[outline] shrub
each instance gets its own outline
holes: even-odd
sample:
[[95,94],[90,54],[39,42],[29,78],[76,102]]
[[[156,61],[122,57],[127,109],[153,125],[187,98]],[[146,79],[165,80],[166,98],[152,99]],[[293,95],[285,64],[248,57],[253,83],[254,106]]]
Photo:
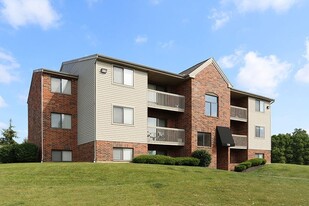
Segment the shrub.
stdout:
[[33,144],[29,143],[25,143],[21,144],[18,144],[8,145],[0,148],[0,162],[5,163],[25,162],[34,162],[38,161],[39,155],[39,151],[37,146]]
[[245,170],[246,169],[246,165],[240,164],[235,166],[235,171],[237,172],[241,172]]
[[15,151],[16,145],[7,145],[0,148],[0,162],[5,163],[11,163],[16,162],[16,158]]
[[252,166],[252,162],[248,161],[246,161],[239,164],[241,165],[245,165],[246,167],[246,169],[251,167]]
[[200,160],[199,165],[199,166],[204,167],[208,167],[211,162],[211,155],[205,150],[197,150],[192,153],[192,157],[196,158]]
[[259,158],[256,158],[248,160],[249,161],[252,163],[252,166],[258,166],[262,164],[263,160],[264,159]]
[[29,143],[25,143],[18,145],[15,150],[16,163],[17,162],[37,162],[39,159],[39,149],[36,145]]
[[262,159],[262,161],[261,165],[265,165],[267,162],[267,160],[266,159]]
[[162,155],[141,155],[139,156],[134,158],[133,161],[135,163],[155,164],[161,164],[174,165],[175,163],[175,159],[171,157]]
[[175,160],[175,164],[178,165],[194,166],[198,166],[200,161],[199,159],[192,157],[178,157],[174,158]]

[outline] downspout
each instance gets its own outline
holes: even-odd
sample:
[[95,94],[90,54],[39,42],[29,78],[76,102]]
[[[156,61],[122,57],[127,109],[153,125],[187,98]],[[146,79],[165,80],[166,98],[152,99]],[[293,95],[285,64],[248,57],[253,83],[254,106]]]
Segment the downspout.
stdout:
[[95,58],[94,65],[94,158],[93,162],[96,163],[97,159],[96,157],[97,155],[97,150],[96,152],[97,147],[96,142],[96,131],[97,133],[96,128],[96,61],[97,61]]
[[44,148],[43,139],[44,135],[43,134],[44,130],[43,129],[43,70],[42,68],[41,75],[41,163],[43,163],[44,157],[44,153],[43,146]]

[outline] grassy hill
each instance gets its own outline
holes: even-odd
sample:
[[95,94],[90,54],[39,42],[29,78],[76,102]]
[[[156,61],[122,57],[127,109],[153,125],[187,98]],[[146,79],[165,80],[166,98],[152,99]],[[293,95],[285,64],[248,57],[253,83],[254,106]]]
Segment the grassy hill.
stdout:
[[0,184],[1,188],[0,205],[127,205],[309,205],[309,166],[272,164],[248,173],[237,173],[205,168],[178,166],[151,165],[133,164],[104,164],[82,163],[35,163],[31,164],[0,164]]

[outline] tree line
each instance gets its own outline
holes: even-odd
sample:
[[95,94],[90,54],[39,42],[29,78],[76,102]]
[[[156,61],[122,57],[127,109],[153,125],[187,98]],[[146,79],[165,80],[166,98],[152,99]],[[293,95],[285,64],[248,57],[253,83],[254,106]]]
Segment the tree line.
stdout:
[[309,136],[305,130],[301,129],[295,129],[293,133],[292,133],[273,135],[271,139],[272,147],[271,155],[271,159],[272,163],[287,163],[294,164],[309,165]]

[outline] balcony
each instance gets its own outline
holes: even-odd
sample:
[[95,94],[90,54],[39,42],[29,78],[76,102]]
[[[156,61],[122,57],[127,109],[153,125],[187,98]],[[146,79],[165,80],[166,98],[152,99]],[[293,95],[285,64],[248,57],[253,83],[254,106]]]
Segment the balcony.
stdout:
[[235,146],[231,147],[231,149],[247,149],[248,139],[246,135],[240,135],[232,134],[233,140],[234,138]]
[[233,120],[245,122],[247,122],[247,109],[245,108],[235,106],[231,106],[230,115],[230,119]]
[[150,144],[170,145],[174,145],[183,146],[185,143],[185,131],[184,129],[180,129],[163,127],[156,127],[148,126],[147,136],[149,145]]
[[149,89],[148,92],[148,107],[153,108],[161,109],[179,112],[184,112],[185,104],[185,98],[184,96],[170,93],[153,90]]

